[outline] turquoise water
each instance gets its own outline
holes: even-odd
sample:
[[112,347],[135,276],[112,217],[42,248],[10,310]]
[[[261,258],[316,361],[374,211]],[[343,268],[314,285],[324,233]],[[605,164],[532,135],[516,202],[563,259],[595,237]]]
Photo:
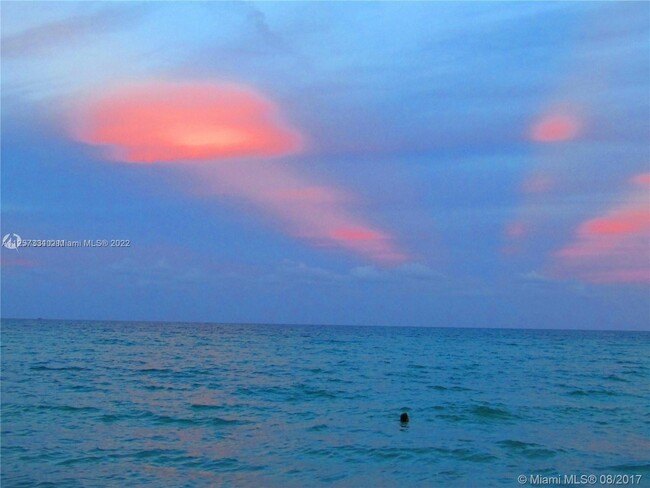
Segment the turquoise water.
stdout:
[[[650,482],[650,358],[650,333],[638,332],[533,331],[522,330],[131,323],[3,320],[2,325],[2,486],[102,487],[143,486],[370,486],[516,486],[520,474],[640,474],[642,487]],[[400,412],[409,411],[411,423],[400,425]]]

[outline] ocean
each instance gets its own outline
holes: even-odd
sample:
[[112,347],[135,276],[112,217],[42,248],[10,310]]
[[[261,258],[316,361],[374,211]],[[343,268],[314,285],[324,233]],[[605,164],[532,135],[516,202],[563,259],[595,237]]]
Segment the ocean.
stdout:
[[[2,320],[1,482],[3,487],[210,487],[214,486],[275,487],[347,486],[354,487],[477,487],[564,484],[554,476],[592,476],[590,485],[622,484],[650,487],[650,332],[638,332],[374,327],[251,325],[171,323]],[[409,413],[410,423],[400,423],[400,413]]]

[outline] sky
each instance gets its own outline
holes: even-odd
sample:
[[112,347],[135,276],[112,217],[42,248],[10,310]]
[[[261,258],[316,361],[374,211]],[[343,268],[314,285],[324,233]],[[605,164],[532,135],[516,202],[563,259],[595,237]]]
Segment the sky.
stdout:
[[649,330],[650,322],[650,11],[646,2],[312,2],[211,3],[195,2],[5,2],[1,3],[1,232],[29,240],[103,240],[121,242],[125,246],[1,248],[2,317],[312,324]]

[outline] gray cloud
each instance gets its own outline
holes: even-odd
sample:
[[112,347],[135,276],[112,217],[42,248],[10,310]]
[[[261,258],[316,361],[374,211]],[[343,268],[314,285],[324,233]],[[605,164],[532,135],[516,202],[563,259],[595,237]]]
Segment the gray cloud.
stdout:
[[147,10],[141,6],[125,8],[121,7],[117,8],[113,7],[89,14],[78,15],[36,26],[15,34],[3,37],[1,43],[1,55],[5,58],[12,58],[24,56],[42,55],[54,49],[85,38],[89,38],[126,27],[139,20]]

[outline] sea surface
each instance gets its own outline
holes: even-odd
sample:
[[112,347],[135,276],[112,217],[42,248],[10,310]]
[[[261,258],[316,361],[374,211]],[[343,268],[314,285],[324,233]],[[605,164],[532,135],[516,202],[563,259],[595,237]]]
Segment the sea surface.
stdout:
[[[303,326],[2,320],[1,487],[199,487],[226,486],[275,487],[348,486],[352,487],[519,486],[517,476],[596,475],[634,475],[640,486],[650,486],[650,333],[642,332]],[[407,411],[412,421],[401,425],[399,416]]]

